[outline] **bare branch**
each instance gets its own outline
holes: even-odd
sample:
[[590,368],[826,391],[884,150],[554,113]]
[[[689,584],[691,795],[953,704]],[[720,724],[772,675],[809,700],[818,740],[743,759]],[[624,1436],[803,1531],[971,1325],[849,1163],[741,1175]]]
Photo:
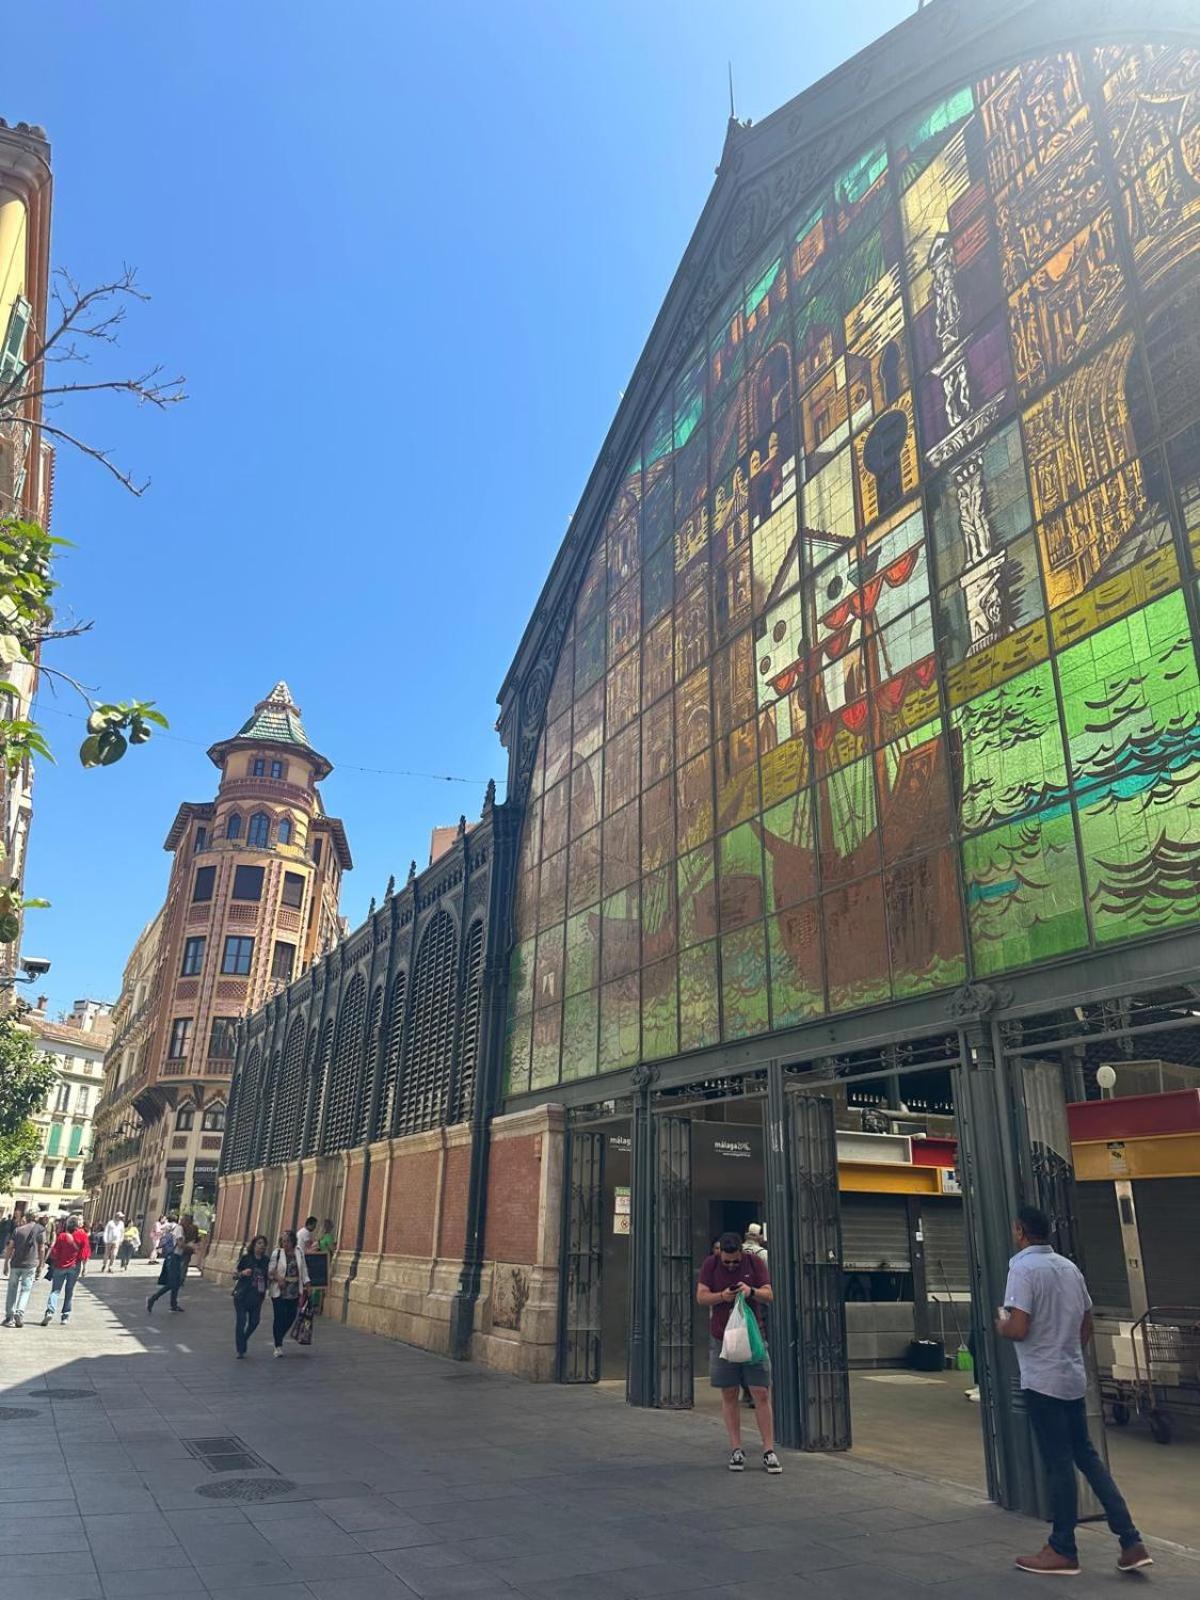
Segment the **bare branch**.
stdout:
[[47,423],[43,420],[36,425],[42,432],[71,445],[103,466],[127,489],[136,496],[140,497],[150,485],[149,478],[140,484],[136,483],[131,476],[113,462],[108,452],[89,445],[79,438],[56,426]]
[[103,380],[87,383],[70,382],[65,384],[49,386],[22,394],[22,400],[28,401],[69,394],[109,391],[133,394],[140,402],[150,403],[161,408],[187,399],[181,387],[185,380],[182,375],[160,381],[158,375],[163,369],[159,367],[135,378]]
[[93,621],[89,620],[66,627],[38,633],[34,642],[39,646],[47,642],[79,637],[91,631],[94,625]]
[[92,699],[92,693],[97,691],[90,691],[75,678],[59,669],[49,666],[43,662],[37,662],[36,671],[39,676],[43,675],[60,680],[73,690],[91,707],[94,703]]

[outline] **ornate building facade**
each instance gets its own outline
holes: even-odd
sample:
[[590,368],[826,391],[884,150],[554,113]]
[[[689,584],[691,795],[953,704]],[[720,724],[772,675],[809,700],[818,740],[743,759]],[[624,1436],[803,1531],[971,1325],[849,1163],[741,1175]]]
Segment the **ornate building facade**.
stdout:
[[[846,1449],[851,1439],[847,1289],[853,1205],[844,1169],[877,1139],[955,1140],[955,1188],[925,1188],[931,1202],[951,1202],[978,1357],[989,1487],[1004,1504],[1035,1509],[1040,1491],[1010,1358],[991,1332],[1017,1203],[1035,1198],[1053,1214],[1059,1246],[1078,1254],[1080,1232],[1065,1102],[1085,1098],[1109,1058],[1200,1059],[1200,28],[1191,5],[932,3],[755,127],[731,123],[715,184],[499,694],[510,778],[490,890],[488,955],[508,978],[502,1006],[487,987],[480,1060],[504,1057],[501,1077],[481,1076],[471,1124],[442,1092],[435,1126],[342,1120],[337,1148],[321,1144],[328,1121],[306,1111],[302,1149],[274,1150],[264,1113],[228,1152],[219,1247],[232,1252],[289,1155],[285,1215],[313,1208],[313,1195],[354,1197],[337,1232],[366,1240],[375,1298],[360,1288],[361,1253],[338,1253],[333,1300],[350,1320],[537,1376],[577,1382],[622,1377],[633,1404],[689,1406],[695,1366],[694,1270],[732,1189],[720,1163],[744,1159],[756,1182],[743,1196],[769,1223],[779,1437],[805,1449]],[[313,1108],[372,1083],[393,1108],[420,1094],[405,1043],[463,1004],[462,986],[406,993],[401,1034],[377,1027],[374,1009],[335,1010],[296,1033],[297,1073]],[[474,1268],[473,1288],[435,1317],[418,1309],[415,1284]],[[921,1222],[904,1241],[904,1281],[925,1306]],[[453,1163],[474,1176],[466,1233],[458,1231]],[[251,1086],[251,1044],[270,1024],[252,1018],[239,1070]]]
[[90,1179],[101,1209],[121,1209],[134,1217],[188,1204],[207,1220],[215,1195],[239,1022],[335,944],[342,929],[337,907],[342,875],[352,863],[343,825],[324,811],[317,785],[333,768],[310,744],[287,685],[279,682],[234,736],[215,743],[207,754],[221,774],[214,800],[182,803],[164,843],[173,858],[165,905],[134,948],[118,1008]]

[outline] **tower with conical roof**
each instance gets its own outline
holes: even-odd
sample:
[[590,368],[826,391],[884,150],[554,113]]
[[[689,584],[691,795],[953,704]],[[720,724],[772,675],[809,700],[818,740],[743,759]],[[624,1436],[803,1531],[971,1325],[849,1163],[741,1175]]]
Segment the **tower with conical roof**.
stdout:
[[[239,1018],[268,1000],[335,943],[343,929],[338,910],[341,875],[353,865],[342,823],[326,813],[317,787],[333,766],[310,742],[291,690],[280,680],[234,734],[213,744],[207,754],[221,774],[214,800],[181,804],[164,844],[174,857],[162,920],[160,954],[149,1004],[154,1014],[136,1035],[142,1042],[134,1056],[118,1035],[106,1063],[106,1083],[97,1132],[93,1193],[100,1189],[100,1209],[155,1218],[163,1208],[212,1203]],[[105,1160],[105,1128],[121,1131],[107,1143],[118,1160]],[[140,1123],[136,1138],[130,1139],[131,1111]]]

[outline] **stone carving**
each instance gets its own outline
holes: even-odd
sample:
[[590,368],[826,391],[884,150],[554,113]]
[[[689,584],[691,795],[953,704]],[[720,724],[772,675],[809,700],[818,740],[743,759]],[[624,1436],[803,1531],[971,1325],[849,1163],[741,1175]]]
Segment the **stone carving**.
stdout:
[[633,1068],[630,1074],[630,1080],[631,1086],[636,1093],[651,1089],[661,1073],[658,1066],[652,1063],[640,1063]]
[[1013,991],[1007,986],[976,982],[964,985],[952,994],[947,1003],[947,1010],[952,1017],[963,1019],[978,1019],[986,1017],[1012,1003]]
[[514,1331],[520,1331],[524,1309],[530,1297],[531,1285],[529,1273],[521,1267],[514,1266],[506,1268],[498,1268],[493,1295],[492,1321],[494,1326]]

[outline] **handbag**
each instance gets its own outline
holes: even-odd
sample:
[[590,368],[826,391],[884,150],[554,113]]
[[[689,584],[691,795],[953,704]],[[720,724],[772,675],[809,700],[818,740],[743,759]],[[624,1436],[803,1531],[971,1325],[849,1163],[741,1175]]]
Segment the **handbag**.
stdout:
[[313,1331],[313,1313],[309,1294],[305,1293],[300,1302],[296,1318],[290,1331],[290,1337],[300,1346],[311,1346]]

